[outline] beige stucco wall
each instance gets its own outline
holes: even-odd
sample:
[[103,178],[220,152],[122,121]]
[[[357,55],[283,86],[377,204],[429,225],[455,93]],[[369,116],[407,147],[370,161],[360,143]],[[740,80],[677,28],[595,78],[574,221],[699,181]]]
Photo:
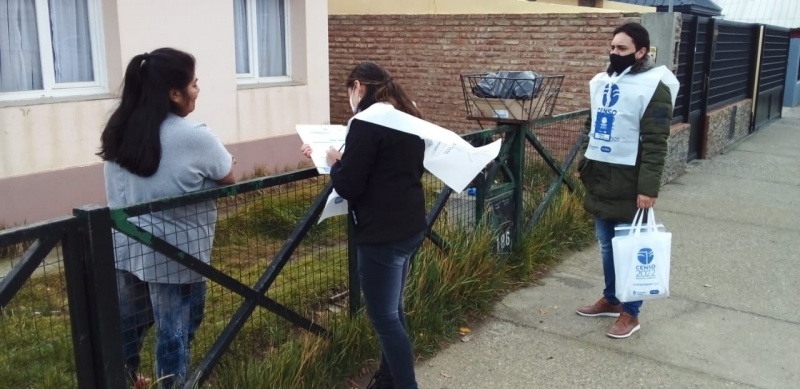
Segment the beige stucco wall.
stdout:
[[544,0],[533,2],[522,0],[416,0],[390,1],[359,0],[328,0],[329,11],[330,15],[393,14],[497,14],[538,13],[580,13],[591,12],[595,13],[627,11],[634,12],[655,12],[655,8],[637,6],[601,0],[597,0],[597,8],[578,7],[578,0]]
[[[293,134],[296,123],[326,123],[329,119],[327,16],[326,0],[289,0],[293,82],[277,86],[239,87],[236,82],[234,52],[233,7],[231,1],[201,0],[144,0],[132,1],[102,0],[103,5],[109,86],[110,93],[116,93],[125,67],[132,56],[164,46],[170,46],[190,52],[197,58],[197,74],[201,91],[196,111],[190,115],[191,119],[208,123],[226,144],[237,143]],[[104,123],[116,103],[110,94],[91,98],[71,98],[59,100],[0,102],[0,179],[100,163],[95,155]]]
[[[656,12],[655,7],[650,7],[635,5],[607,0],[595,0],[594,8],[599,8],[610,9],[620,11],[641,12],[639,13],[650,12]],[[579,0],[536,0],[536,2],[573,6],[579,6]],[[523,0],[515,0],[518,1],[525,1]]]
[[79,166],[99,162],[98,158],[94,155],[97,151],[103,119],[114,103],[110,100],[95,100],[91,101],[0,108],[0,178],[23,175],[73,166]]

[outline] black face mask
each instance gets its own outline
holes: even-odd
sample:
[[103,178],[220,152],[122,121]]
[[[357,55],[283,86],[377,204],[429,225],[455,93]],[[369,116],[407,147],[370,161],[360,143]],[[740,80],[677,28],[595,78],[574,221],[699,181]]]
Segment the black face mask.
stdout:
[[628,54],[630,55],[621,56],[617,54],[610,54],[609,57],[610,61],[611,69],[618,74],[620,74],[627,68],[632,65],[636,62],[635,53]]

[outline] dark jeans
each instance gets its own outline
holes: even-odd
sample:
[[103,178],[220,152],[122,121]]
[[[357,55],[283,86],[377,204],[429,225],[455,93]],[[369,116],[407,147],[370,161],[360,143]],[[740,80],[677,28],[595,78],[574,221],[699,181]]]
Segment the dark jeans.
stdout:
[[203,319],[206,290],[205,282],[181,284],[147,283],[127,271],[117,270],[118,292],[120,303],[121,326],[123,345],[123,356],[129,376],[135,382],[140,364],[140,350],[148,329],[156,323],[156,359],[155,367],[159,388],[181,387],[187,378],[190,353],[190,345]]
[[[600,246],[605,282],[605,287],[603,294],[607,301],[615,305],[619,304],[620,302],[615,295],[615,279],[614,258],[612,246],[612,240],[615,235],[614,227],[625,223],[621,223],[599,218],[595,218],[596,236]],[[642,301],[636,301],[634,302],[627,302],[622,304],[622,310],[637,318],[642,305]]]
[[382,355],[379,371],[382,375],[393,378],[394,387],[398,389],[417,389],[414,368],[414,355],[406,328],[403,299],[405,286],[412,252],[422,243],[423,232],[407,239],[389,243],[358,246],[358,264],[360,279],[365,301],[367,314],[380,340]]

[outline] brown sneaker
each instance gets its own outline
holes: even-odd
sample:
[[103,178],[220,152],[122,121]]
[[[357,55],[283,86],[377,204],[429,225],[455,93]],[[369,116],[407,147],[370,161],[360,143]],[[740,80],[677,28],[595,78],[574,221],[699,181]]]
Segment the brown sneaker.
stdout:
[[622,311],[621,304],[615,305],[611,305],[605,297],[602,297],[593,305],[581,307],[576,310],[576,313],[582,316],[593,317],[600,316],[615,317],[619,317]]
[[622,312],[619,317],[609,329],[607,333],[607,336],[618,339],[627,338],[640,329],[639,322],[637,318],[626,312]]

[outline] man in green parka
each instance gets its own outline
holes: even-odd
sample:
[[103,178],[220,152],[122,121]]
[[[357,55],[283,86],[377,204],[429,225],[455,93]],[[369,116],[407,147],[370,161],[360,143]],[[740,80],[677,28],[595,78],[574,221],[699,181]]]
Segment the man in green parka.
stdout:
[[596,75],[590,84],[592,114],[586,124],[586,130],[579,156],[578,167],[581,179],[586,189],[584,208],[595,217],[596,236],[599,242],[605,278],[603,296],[595,304],[578,308],[577,313],[583,316],[609,316],[618,318],[605,334],[613,338],[626,338],[640,329],[638,317],[642,301],[620,303],[615,294],[614,256],[611,242],[617,225],[631,223],[638,208],[645,210],[655,205],[667,153],[667,145],[678,81],[666,67],[656,67],[648,54],[650,43],[648,31],[638,23],[628,23],[615,29],[611,46],[608,71]]

